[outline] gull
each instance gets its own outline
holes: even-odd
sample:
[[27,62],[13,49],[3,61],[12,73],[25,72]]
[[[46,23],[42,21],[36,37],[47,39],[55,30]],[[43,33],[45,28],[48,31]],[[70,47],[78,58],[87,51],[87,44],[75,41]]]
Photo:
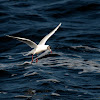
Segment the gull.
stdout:
[[38,45],[34,42],[28,39],[24,38],[18,37],[7,35],[5,36],[12,38],[13,38],[24,43],[25,43],[32,48],[32,50],[28,52],[25,56],[32,55],[32,59],[31,64],[33,63],[33,55],[35,55],[36,53],[36,59],[37,57],[36,62],[38,62],[37,54],[41,53],[42,52],[48,50],[52,53],[52,51],[49,45],[45,45],[47,40],[54,34],[61,25],[61,22],[55,29],[48,34],[40,41]]

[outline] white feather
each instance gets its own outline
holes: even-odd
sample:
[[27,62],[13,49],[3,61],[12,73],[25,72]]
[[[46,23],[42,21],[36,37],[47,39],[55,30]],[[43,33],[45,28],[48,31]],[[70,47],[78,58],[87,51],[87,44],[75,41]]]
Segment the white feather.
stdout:
[[56,28],[47,35],[40,41],[39,45],[45,45],[46,41],[54,34],[61,25],[61,22]]
[[24,38],[17,37],[6,35],[7,36],[18,40],[24,43],[25,43],[32,48],[36,48],[37,44],[34,42],[28,39]]

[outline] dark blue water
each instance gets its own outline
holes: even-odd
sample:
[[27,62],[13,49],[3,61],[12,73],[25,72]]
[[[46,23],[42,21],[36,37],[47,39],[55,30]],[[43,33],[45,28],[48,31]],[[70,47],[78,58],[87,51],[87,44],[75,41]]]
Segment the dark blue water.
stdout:
[[[98,0],[45,0],[37,0],[39,1],[33,0],[0,0],[0,100],[100,100],[100,1]],[[30,39],[37,43],[46,35],[56,27],[61,21],[62,25],[56,33],[49,39],[47,43],[51,46],[53,53],[40,58],[38,63],[28,64],[23,63],[31,61],[31,56],[24,57],[21,52],[26,52],[32,50],[25,44],[10,38],[9,38],[4,35],[10,35],[17,36]]]

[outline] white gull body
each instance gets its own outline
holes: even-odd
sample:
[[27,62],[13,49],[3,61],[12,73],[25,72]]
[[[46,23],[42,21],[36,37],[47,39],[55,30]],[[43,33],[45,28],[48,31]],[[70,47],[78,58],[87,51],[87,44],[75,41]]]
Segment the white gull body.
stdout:
[[[48,50],[52,52],[49,45],[45,45],[46,41],[54,34],[61,25],[61,22],[56,28],[47,35],[40,41],[38,45],[34,42],[28,39],[19,37],[12,36],[6,35],[7,36],[18,40],[24,43],[25,43],[33,49],[27,53],[26,56],[31,55],[32,55],[32,60],[31,64],[33,61],[33,56],[34,54],[38,54],[44,51]],[[38,60],[37,58],[36,63]]]

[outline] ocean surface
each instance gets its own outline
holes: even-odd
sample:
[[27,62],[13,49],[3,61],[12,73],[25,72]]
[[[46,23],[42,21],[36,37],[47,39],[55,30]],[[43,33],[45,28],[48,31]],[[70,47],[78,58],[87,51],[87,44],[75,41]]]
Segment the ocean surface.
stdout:
[[[98,0],[0,0],[0,100],[100,100],[100,1]],[[49,53],[41,58],[40,56],[38,63],[33,62],[33,64],[28,64],[31,60],[31,56],[23,56],[23,53],[31,50],[31,48],[27,45],[14,39],[8,37],[5,35],[11,35],[30,39],[38,44],[41,39],[55,28],[59,23],[62,23],[61,27],[57,30],[55,34],[48,40],[46,44],[50,45],[53,53]],[[34,55],[34,59],[37,57]]]

